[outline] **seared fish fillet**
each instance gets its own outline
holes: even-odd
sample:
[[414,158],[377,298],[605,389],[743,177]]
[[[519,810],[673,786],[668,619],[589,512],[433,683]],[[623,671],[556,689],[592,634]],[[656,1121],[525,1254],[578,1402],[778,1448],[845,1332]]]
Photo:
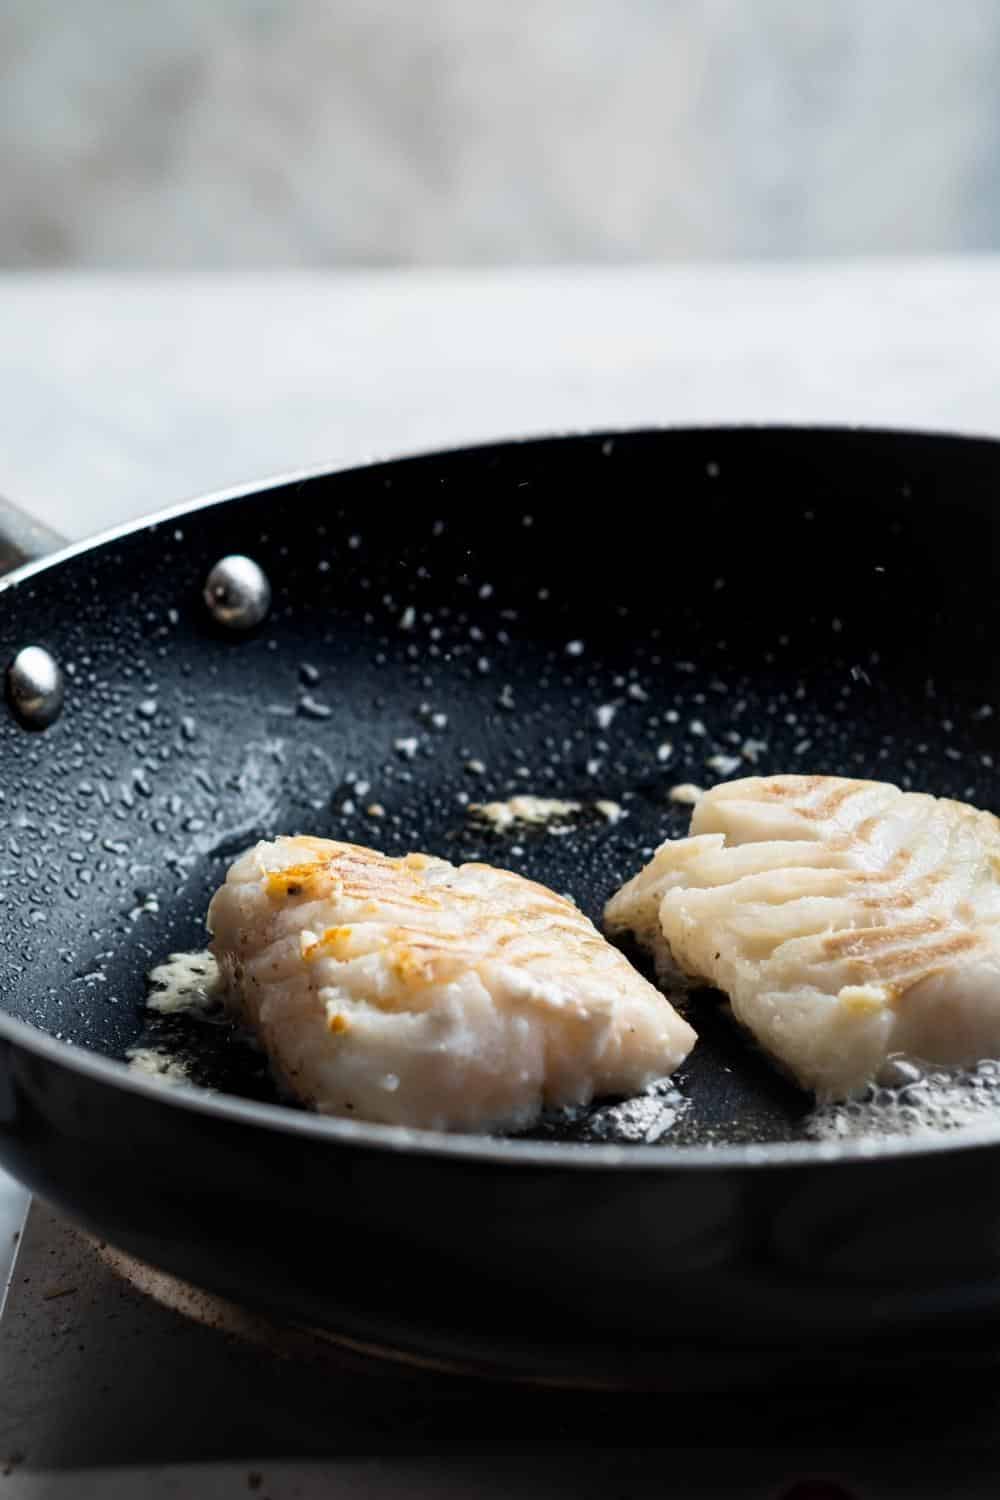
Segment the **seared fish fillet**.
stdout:
[[1000,1055],[1000,819],[963,803],[902,791],[892,785],[832,777],[787,775],[727,782],[705,793],[692,814],[689,838],[663,843],[650,863],[611,899],[604,914],[609,931],[631,930],[665,970],[670,964],[727,992],[735,1016],[782,1067],[822,1098],[845,1098],[871,1081],[890,1054],[940,1064],[965,1064]]
[[404,1125],[455,1130],[524,1127],[536,1121],[543,1107],[583,1104],[600,1094],[631,1095],[675,1068],[691,1049],[696,1036],[655,987],[647,983],[572,903],[535,882],[484,864],[454,865],[420,853],[392,859],[367,848],[314,838],[290,837],[259,844],[234,862],[207,915],[230,1006],[253,1028],[289,1089],[320,1112]]

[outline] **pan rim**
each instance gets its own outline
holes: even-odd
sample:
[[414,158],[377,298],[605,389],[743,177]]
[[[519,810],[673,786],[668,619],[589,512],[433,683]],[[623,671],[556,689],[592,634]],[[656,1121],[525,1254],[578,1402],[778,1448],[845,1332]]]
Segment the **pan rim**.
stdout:
[[[240,1125],[252,1125],[350,1147],[475,1162],[500,1168],[528,1167],[651,1172],[714,1169],[727,1172],[885,1162],[1000,1146],[1000,1123],[935,1135],[828,1142],[723,1143],[717,1146],[627,1145],[535,1141],[457,1134],[335,1118],[215,1092],[192,1085],[172,1086],[130,1070],[124,1062],[61,1040],[0,1009],[0,1040],[110,1087],[123,1088],[155,1102]],[[846,424],[745,422],[647,425],[633,428],[588,428],[510,435],[445,449],[419,449],[358,462],[293,469],[192,497],[85,537],[0,577],[0,595],[61,564],[133,535],[232,501],[260,496],[278,488],[415,460],[447,459],[472,453],[573,440],[602,441],[664,435],[856,436],[890,440],[914,438],[957,447],[984,445],[1000,448],[1000,437],[987,433]]]
[[185,498],[147,514],[122,521],[26,563],[0,577],[0,595],[55,566],[132,535],[231,501],[256,497],[285,486],[352,474],[411,461],[445,459],[492,450],[579,440],[600,441],[641,438],[645,436],[677,436],[716,434],[719,438],[738,435],[801,436],[809,434],[826,437],[851,436],[885,439],[915,438],[958,447],[981,445],[1000,447],[1000,435],[979,432],[842,423],[786,423],[752,422],[716,424],[707,422],[626,427],[566,429],[507,435],[449,448],[420,448],[338,465],[321,464],[278,471],[260,479],[245,481]]
[[125,1062],[54,1037],[23,1021],[0,1011],[0,1040],[97,1082],[134,1093],[167,1106],[243,1126],[251,1125],[344,1147],[466,1161],[503,1168],[524,1167],[653,1172],[714,1169],[731,1173],[779,1167],[793,1168],[888,1162],[1000,1146],[1000,1126],[968,1127],[946,1134],[908,1137],[864,1138],[841,1142],[808,1141],[722,1144],[717,1146],[633,1145],[526,1140],[414,1128],[325,1116],[283,1105],[254,1101],[188,1084],[171,1084],[129,1069]]

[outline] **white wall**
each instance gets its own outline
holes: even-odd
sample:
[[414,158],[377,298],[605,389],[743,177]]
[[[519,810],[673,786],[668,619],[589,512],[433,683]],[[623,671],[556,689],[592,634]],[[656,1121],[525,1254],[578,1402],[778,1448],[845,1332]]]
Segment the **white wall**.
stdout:
[[119,0],[5,0],[0,9],[0,265],[225,266],[514,262],[976,249],[1000,245],[998,77],[1000,7],[990,0],[755,0],[172,0],[158,5]]

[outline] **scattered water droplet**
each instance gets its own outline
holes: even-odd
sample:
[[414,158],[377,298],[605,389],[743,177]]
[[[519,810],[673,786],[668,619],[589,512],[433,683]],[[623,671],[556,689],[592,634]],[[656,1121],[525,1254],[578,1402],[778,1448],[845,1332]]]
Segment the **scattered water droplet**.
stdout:
[[313,698],[311,694],[304,694],[299,700],[297,707],[301,716],[317,720],[324,720],[332,716],[333,711],[331,707]]

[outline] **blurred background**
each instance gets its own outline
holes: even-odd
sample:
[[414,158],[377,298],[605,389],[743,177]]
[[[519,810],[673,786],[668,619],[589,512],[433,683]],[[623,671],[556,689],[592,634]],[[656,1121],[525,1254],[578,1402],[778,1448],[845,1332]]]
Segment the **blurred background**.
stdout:
[[665,423],[856,421],[994,431],[1000,423],[1000,264],[981,252],[1000,249],[1000,7],[990,0],[730,0],[167,0],[2,0],[0,10],[0,490],[71,538],[205,491],[284,472],[528,432]]
[[986,0],[682,0],[195,0],[133,5],[123,0],[5,0],[0,10],[0,263],[1,267],[199,268],[521,264],[979,250],[1000,245],[1000,5]]

